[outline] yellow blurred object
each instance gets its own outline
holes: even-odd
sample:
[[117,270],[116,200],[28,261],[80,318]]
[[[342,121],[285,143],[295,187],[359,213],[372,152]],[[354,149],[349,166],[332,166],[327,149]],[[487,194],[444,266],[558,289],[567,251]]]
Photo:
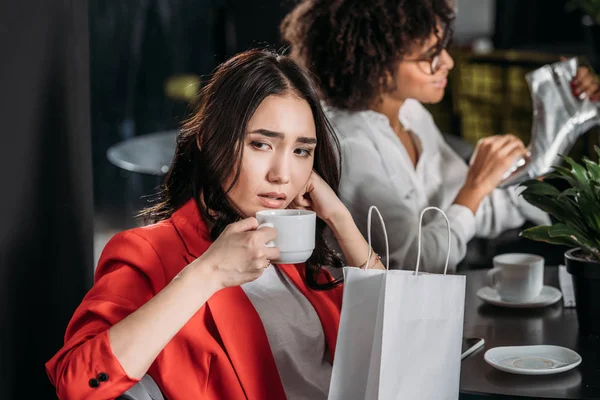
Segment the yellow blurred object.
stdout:
[[188,102],[193,100],[197,96],[200,91],[201,85],[201,80],[199,76],[188,74],[190,75],[176,75],[169,77],[165,83],[165,89],[167,97],[176,100],[184,101]]

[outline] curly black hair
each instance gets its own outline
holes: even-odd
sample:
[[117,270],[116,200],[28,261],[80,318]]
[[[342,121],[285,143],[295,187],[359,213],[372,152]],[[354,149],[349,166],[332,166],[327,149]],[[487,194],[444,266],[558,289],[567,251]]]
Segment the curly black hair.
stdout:
[[[409,53],[416,44],[423,44],[433,33],[442,41],[442,36],[451,35],[454,18],[454,9],[448,0],[301,0],[283,20],[280,27],[282,39],[291,46],[291,56],[314,74],[319,81],[322,97],[328,105],[353,111],[367,109],[379,95],[395,88],[394,80],[385,79],[386,76],[395,76],[395,68],[404,54]],[[444,28],[444,32],[437,31],[440,25]]]

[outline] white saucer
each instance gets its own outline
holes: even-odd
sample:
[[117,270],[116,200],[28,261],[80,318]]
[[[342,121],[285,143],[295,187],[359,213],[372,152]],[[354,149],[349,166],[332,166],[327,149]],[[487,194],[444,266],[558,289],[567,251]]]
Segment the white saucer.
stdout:
[[537,345],[533,346],[522,346],[498,347],[490,349],[484,354],[484,358],[487,363],[493,367],[503,371],[516,374],[531,375],[542,375],[553,374],[563,372],[574,368],[581,363],[582,359],[580,355],[574,351],[570,349],[558,346],[546,345]]
[[535,298],[529,301],[516,303],[517,302],[509,302],[502,300],[495,289],[487,286],[485,286],[477,291],[477,297],[486,302],[494,305],[512,308],[533,308],[544,307],[555,303],[561,299],[562,295],[561,291],[554,287],[550,286],[543,286],[541,293]]

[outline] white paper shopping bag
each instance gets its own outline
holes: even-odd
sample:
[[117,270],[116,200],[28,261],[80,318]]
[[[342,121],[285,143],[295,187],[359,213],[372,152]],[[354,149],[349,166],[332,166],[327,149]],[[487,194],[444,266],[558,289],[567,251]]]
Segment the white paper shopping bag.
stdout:
[[[384,399],[437,400],[458,398],[461,361],[460,357],[464,314],[466,276],[446,275],[448,256],[444,274],[428,274],[418,273],[421,247],[421,227],[423,214],[430,209],[444,212],[434,207],[428,207],[421,212],[419,228],[419,255],[415,271],[396,270],[386,271],[344,267],[345,281],[341,317],[329,394],[329,400],[371,400]],[[369,209],[368,233],[370,245],[371,212],[376,208]],[[448,218],[448,248],[450,248],[450,230]],[[389,249],[386,260],[389,266]]]

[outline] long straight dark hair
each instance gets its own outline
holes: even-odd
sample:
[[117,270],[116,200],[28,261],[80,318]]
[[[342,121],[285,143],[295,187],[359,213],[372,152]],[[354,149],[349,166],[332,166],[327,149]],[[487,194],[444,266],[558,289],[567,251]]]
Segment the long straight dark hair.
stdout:
[[[157,222],[168,218],[190,199],[194,199],[202,217],[212,225],[210,234],[214,241],[227,226],[243,217],[229,200],[226,194],[238,180],[248,122],[264,99],[272,95],[294,94],[307,102],[312,111],[316,128],[317,145],[314,155],[314,169],[337,194],[340,178],[340,149],[336,136],[320,105],[317,90],[308,74],[291,59],[268,50],[249,50],[232,58],[217,68],[209,82],[200,93],[198,109],[184,125],[178,137],[175,156],[159,193],[156,204],[139,213],[148,222]],[[309,287],[319,290],[328,289],[338,285],[341,280],[325,283],[316,281],[321,266],[342,267],[342,261],[329,247],[324,236],[326,225],[323,220],[317,219],[315,250],[306,264],[306,280]],[[223,182],[233,174],[234,179],[229,188],[223,189]]]

